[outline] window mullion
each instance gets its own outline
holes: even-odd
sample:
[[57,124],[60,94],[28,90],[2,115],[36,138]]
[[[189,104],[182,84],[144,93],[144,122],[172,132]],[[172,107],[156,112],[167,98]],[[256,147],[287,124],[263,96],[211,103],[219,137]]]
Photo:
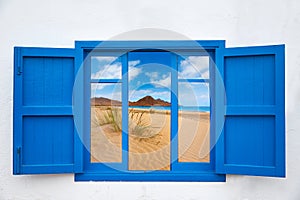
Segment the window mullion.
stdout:
[[178,75],[177,68],[178,70],[177,56],[174,54],[172,54],[172,58],[171,67],[172,68],[171,75],[171,144],[170,142],[171,150],[171,161],[170,165],[171,165],[171,170],[173,169],[172,165],[178,163]]
[[91,79],[90,82],[93,83],[121,83],[122,81],[121,80],[123,79]]
[[209,79],[178,79],[178,82],[201,82],[199,83],[203,82],[201,83],[207,83],[211,80]]
[[124,170],[128,170],[128,147],[129,143],[128,141],[129,137],[128,132],[128,54],[125,54],[121,57],[122,61],[122,80],[121,78],[122,84],[122,165]]

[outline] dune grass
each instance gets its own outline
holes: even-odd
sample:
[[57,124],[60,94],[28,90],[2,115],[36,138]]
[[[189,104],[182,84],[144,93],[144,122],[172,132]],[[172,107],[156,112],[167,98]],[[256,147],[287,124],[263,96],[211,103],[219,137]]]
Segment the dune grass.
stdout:
[[[120,132],[122,129],[122,111],[120,107],[112,107],[106,106],[108,107],[102,106],[104,107],[95,107],[91,109],[92,128],[93,127],[108,125],[112,126],[114,132]],[[145,116],[146,110],[138,111],[134,109],[129,109],[129,114],[128,118],[129,122],[128,127],[129,134],[134,136],[137,137],[143,138],[144,137],[149,137],[149,134],[150,124],[145,121]]]
[[144,114],[148,111],[143,110],[141,111],[137,111],[133,109],[130,109],[129,112],[129,133],[134,136],[142,138],[143,137],[147,137],[146,133],[150,132],[149,131],[149,128],[150,124],[146,122],[144,118],[143,119]]
[[92,126],[96,126],[111,125],[113,128],[114,132],[120,132],[122,129],[122,124],[121,109],[117,107],[107,107],[103,108],[93,107],[92,110],[91,114],[93,115],[91,116],[92,122]]

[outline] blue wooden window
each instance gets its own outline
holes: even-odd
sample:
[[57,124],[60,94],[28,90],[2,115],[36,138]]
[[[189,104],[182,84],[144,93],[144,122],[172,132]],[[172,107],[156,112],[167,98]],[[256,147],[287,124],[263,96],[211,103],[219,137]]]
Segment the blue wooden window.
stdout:
[[[114,42],[75,42],[75,49],[59,49],[15,47],[14,77],[14,174],[69,173],[75,173],[75,181],[95,180],[154,181],[225,181],[225,174],[240,174],[285,177],[285,149],[284,90],[284,45],[262,47],[224,48],[224,41],[197,41],[201,48],[195,46],[195,42],[183,41],[116,41]],[[128,68],[129,54],[133,51],[142,51],[150,53],[160,51],[170,52],[171,84],[171,109],[170,136],[173,140],[170,147],[171,157],[170,170],[141,171],[128,169],[128,98]],[[204,85],[208,86],[210,100],[207,105],[210,111],[209,162],[195,162],[188,159],[180,159],[178,155],[180,139],[178,128],[179,107],[182,105],[177,97],[181,93],[180,85],[187,82],[200,88]],[[93,162],[91,155],[91,100],[93,96],[91,88],[101,87],[104,85],[119,88],[122,107],[121,138],[121,153],[117,155],[118,159],[101,162]],[[181,78],[178,74],[182,75],[179,63],[185,56],[202,56],[209,61],[209,72],[202,76],[190,76]],[[93,74],[92,62],[94,57],[115,57],[116,69],[120,72],[112,74]]]

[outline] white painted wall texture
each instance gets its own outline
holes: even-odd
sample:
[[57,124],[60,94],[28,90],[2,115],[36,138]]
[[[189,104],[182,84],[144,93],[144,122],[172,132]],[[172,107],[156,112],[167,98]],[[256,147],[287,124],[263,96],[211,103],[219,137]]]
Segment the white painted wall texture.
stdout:
[[[177,0],[153,0],[149,1],[135,0],[120,1],[88,0],[84,1],[76,0],[55,0],[47,1],[29,0],[25,1],[9,0],[0,0],[0,200],[27,200],[96,199],[149,199],[153,200],[162,199],[182,200],[209,199],[248,199],[281,199],[295,200],[300,199],[300,79],[300,0],[255,0],[251,1],[229,0],[225,1]],[[228,46],[237,46],[279,44],[286,43],[286,130],[287,178],[281,179],[258,177],[227,175],[227,183],[162,183],[74,182],[73,175],[56,175],[12,176],[12,125],[13,83],[13,46],[73,47],[75,40],[105,40],[123,32],[147,27],[167,29],[181,33],[192,39],[225,39]],[[130,39],[139,39],[137,35]]]

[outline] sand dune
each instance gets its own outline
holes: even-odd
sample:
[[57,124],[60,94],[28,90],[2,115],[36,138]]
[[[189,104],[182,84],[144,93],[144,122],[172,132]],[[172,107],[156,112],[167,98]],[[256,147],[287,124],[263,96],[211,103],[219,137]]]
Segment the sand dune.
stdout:
[[[166,113],[165,114],[161,112],[157,113],[150,112],[146,112],[143,116],[142,120],[146,123],[146,128],[145,133],[149,132],[151,134],[146,134],[140,133],[140,135],[132,133],[134,132],[129,130],[129,170],[170,170],[170,115]],[[142,112],[141,110],[137,112]]]
[[[135,109],[129,113],[129,166],[129,170],[170,170],[170,112],[168,111],[147,110]],[[178,119],[178,162],[209,162],[209,137],[210,117],[209,113],[197,112],[190,112],[180,111]],[[93,123],[91,131],[91,162],[122,162],[121,142],[122,138],[121,131],[116,131],[113,125],[109,124],[101,125]],[[93,109],[91,117],[96,121],[100,119],[95,119],[95,111],[100,112],[100,116],[103,116],[104,110],[99,111],[99,108]]]
[[121,144],[122,140],[121,123],[122,120],[120,112],[122,111],[119,107],[113,108],[106,106],[100,107],[91,107],[91,140],[90,138],[91,145],[91,162],[122,162],[122,148]]
[[210,143],[209,145],[210,138],[209,136],[210,130],[210,114],[202,112],[180,112],[178,120],[178,142],[179,156],[178,162],[209,162]]

